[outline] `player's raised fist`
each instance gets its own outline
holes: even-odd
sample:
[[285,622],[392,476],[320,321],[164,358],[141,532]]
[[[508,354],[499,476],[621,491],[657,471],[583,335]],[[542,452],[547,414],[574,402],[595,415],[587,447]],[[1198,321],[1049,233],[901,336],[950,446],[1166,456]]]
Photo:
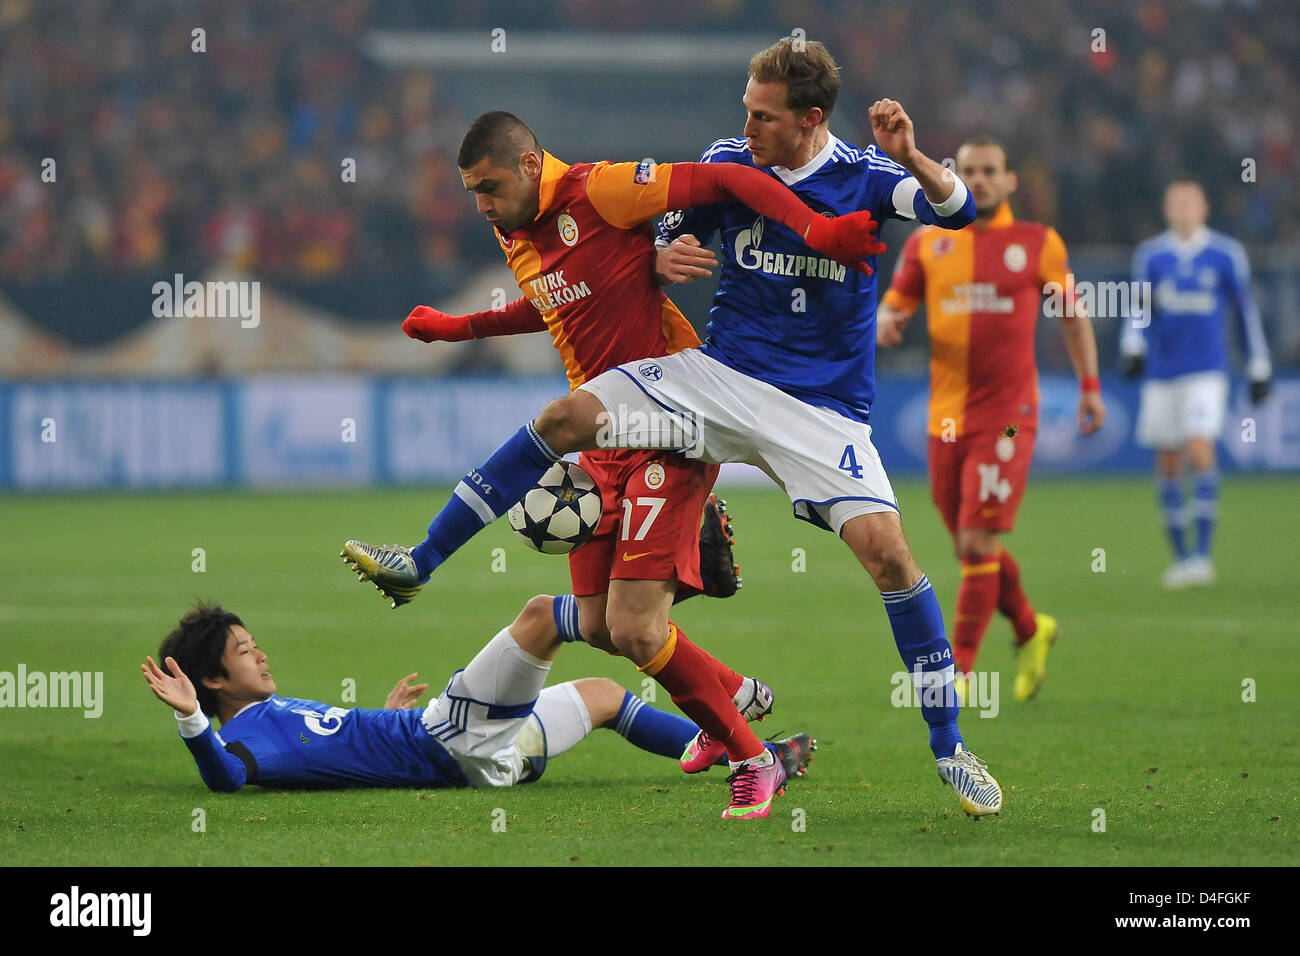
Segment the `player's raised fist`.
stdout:
[[884,253],[888,247],[877,239],[878,224],[868,210],[862,210],[832,218],[816,215],[808,227],[804,238],[807,245],[840,263],[868,275],[872,275],[872,268],[862,260],[867,257]]
[[868,113],[874,137],[880,148],[894,160],[905,165],[909,163],[916,151],[913,123],[899,102],[889,99],[877,100],[870,108]]
[[405,319],[402,326],[404,333],[409,337],[425,342],[445,341],[452,342],[464,341],[474,337],[469,322],[464,316],[454,316],[422,305],[416,307]]

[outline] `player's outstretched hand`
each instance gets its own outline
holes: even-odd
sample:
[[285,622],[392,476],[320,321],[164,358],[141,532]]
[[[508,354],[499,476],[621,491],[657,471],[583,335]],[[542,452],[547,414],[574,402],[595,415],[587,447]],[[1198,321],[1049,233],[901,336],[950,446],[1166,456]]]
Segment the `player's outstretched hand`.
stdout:
[[1253,405],[1259,405],[1265,401],[1271,390],[1271,382],[1267,379],[1261,379],[1250,382],[1250,400]]
[[429,688],[427,683],[412,685],[411,683],[419,674],[411,673],[397,682],[393,690],[388,696],[384,709],[398,710],[407,709],[416,705],[420,696]]
[[912,158],[916,152],[913,123],[900,103],[891,99],[883,99],[875,102],[870,108],[868,114],[876,142],[886,154],[897,162],[904,163]]
[[159,699],[180,713],[189,716],[198,710],[197,694],[192,683],[179,667],[175,659],[169,656],[165,660],[167,671],[159,667],[150,656],[146,656],[146,663],[141,665],[141,669],[150,688]]
[[1121,355],[1119,362],[1120,370],[1125,377],[1131,379],[1140,377],[1144,369],[1145,362],[1142,355],[1131,353],[1126,353]]
[[887,251],[886,245],[879,241],[876,234],[879,226],[869,210],[861,210],[832,218],[817,215],[808,226],[804,239],[808,246],[827,255],[839,263],[870,276],[873,270],[863,259]]
[[451,315],[422,305],[416,307],[406,318],[402,325],[403,332],[409,337],[425,342],[445,341],[450,342],[464,341],[473,338],[470,324],[465,317]]
[[1104,402],[1099,392],[1083,392],[1080,397],[1078,422],[1081,433],[1085,435],[1091,434],[1099,430],[1103,425],[1106,415]]
[[684,234],[666,246],[657,247],[655,269],[656,275],[663,284],[691,282],[696,278],[711,275],[713,270],[718,264],[717,258],[711,250],[702,247],[698,238],[690,234]]

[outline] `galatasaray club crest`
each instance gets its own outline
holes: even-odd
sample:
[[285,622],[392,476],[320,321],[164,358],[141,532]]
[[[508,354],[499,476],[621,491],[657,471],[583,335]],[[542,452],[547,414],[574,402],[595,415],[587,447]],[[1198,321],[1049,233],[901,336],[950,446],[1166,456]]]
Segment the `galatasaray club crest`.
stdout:
[[932,251],[935,256],[939,256],[949,253],[954,247],[954,241],[948,237],[940,237],[933,242]]
[[1028,262],[1028,258],[1025,248],[1018,243],[1012,243],[1006,247],[1003,258],[1005,267],[1012,272],[1019,272],[1024,270]]
[[663,466],[657,462],[653,462],[646,467],[644,479],[647,488],[654,490],[662,486],[665,478],[665,472]]
[[561,240],[568,246],[574,246],[578,239],[578,229],[577,224],[573,217],[567,213],[562,213],[558,218],[558,229]]

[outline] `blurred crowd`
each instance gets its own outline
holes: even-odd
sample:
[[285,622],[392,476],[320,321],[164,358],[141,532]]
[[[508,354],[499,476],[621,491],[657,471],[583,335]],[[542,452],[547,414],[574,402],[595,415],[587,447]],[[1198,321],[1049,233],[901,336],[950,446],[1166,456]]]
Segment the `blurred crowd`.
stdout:
[[[468,0],[76,0],[0,0],[0,280],[233,264],[262,274],[314,278],[413,270],[456,272],[468,257],[496,257],[493,246],[466,238],[483,231],[455,171],[455,149],[469,118],[429,70],[391,69],[366,57],[359,40],[370,29],[579,30],[787,33],[796,27],[826,41],[844,69],[845,101],[864,105],[886,95],[906,104],[931,155],[950,156],[965,135],[988,131],[1006,139],[1021,174],[1020,214],[1056,223],[1068,242],[1130,244],[1160,229],[1159,192],[1174,171],[1201,177],[1214,205],[1212,224],[1249,241],[1300,241],[1300,6],[1293,0],[954,0],[940,4],[843,0],[563,0],[554,4]],[[859,116],[831,124],[864,140]],[[351,157],[365,174],[348,183],[344,162]],[[194,27],[203,26],[205,52],[195,52]]]

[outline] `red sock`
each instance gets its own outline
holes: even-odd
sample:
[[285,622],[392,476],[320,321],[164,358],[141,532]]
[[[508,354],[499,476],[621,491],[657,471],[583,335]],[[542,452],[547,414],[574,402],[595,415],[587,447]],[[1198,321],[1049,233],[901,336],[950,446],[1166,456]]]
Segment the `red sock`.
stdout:
[[710,655],[702,649],[698,649],[709,659],[714,673],[723,689],[733,701],[734,708],[734,698],[743,684],[744,677]]
[[1035,612],[1021,585],[1019,565],[1004,548],[1000,553],[1000,562],[998,610],[1011,621],[1016,634],[1016,645],[1021,646],[1031,638],[1036,630]]
[[953,636],[955,669],[959,672],[968,673],[973,670],[974,661],[988,625],[997,604],[999,592],[999,564],[995,554],[975,556],[964,556],[961,560],[961,580],[958,592]]
[[713,738],[723,743],[731,761],[742,761],[761,754],[764,748],[739,713],[729,693],[725,690],[716,673],[716,661],[696,645],[674,624],[670,622],[669,640],[655,658],[639,669],[651,676],[670,693],[672,700],[684,713]]

